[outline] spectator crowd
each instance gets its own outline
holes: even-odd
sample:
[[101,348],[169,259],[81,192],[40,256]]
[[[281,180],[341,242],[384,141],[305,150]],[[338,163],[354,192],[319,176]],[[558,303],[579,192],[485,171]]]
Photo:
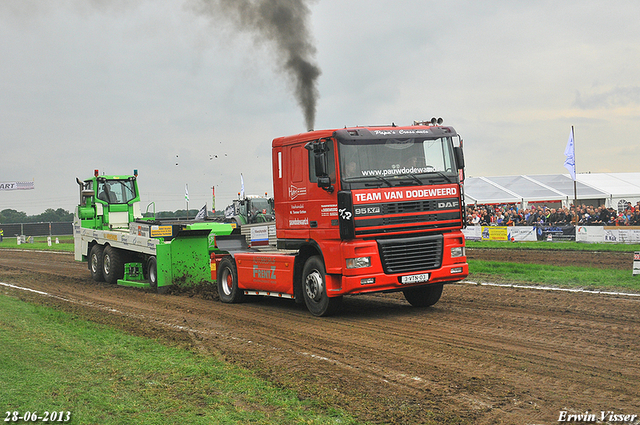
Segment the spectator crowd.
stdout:
[[640,226],[640,201],[634,206],[629,202],[621,212],[604,206],[595,207],[582,204],[577,207],[549,208],[545,206],[532,206],[526,209],[520,209],[515,205],[467,205],[467,225],[472,226],[478,225],[483,226],[534,226],[543,225],[554,226],[577,225],[612,226]]

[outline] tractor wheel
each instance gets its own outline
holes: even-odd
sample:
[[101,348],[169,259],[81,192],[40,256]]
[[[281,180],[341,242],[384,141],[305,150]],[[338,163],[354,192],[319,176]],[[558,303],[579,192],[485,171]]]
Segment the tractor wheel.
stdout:
[[227,303],[238,303],[244,301],[244,293],[238,286],[237,268],[234,259],[230,256],[225,256],[220,262],[217,272],[217,285],[220,301]]
[[438,284],[434,285],[422,286],[415,288],[407,289],[403,291],[406,300],[414,307],[428,307],[437,303],[441,296],[443,289],[443,284]]
[[302,275],[302,291],[306,306],[313,316],[328,316],[338,311],[342,301],[342,297],[328,297],[327,292],[325,274],[326,274],[324,264],[320,256],[311,256],[304,264]]
[[105,246],[103,253],[103,271],[105,282],[112,284],[116,284],[118,279],[124,278],[124,266],[122,253],[117,249],[110,246]]
[[96,244],[91,248],[90,253],[89,262],[89,266],[93,280],[97,282],[104,282],[103,267],[103,246]]

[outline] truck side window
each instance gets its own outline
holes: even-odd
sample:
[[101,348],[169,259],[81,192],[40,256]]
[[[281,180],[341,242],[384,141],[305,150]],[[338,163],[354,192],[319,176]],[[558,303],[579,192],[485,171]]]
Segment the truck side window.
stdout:
[[[336,183],[335,161],[334,148],[332,143],[327,143],[329,150],[327,153],[327,159],[328,165],[327,170],[332,183]],[[317,178],[315,170],[315,163],[313,151],[308,151],[309,173],[309,181],[313,183],[317,183]]]

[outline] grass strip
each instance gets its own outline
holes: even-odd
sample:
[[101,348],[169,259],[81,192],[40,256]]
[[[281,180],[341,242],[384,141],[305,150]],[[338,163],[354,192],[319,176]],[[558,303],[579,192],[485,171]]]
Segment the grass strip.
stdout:
[[[40,236],[32,237],[33,243],[28,242],[18,245],[16,237],[4,237],[2,242],[0,242],[0,248],[14,249],[33,250],[64,251],[71,252],[74,251],[73,235],[66,235],[62,236],[51,236],[51,246],[48,245],[48,241],[46,236]],[[57,237],[59,242],[59,244],[55,243]]]
[[[544,241],[529,242],[485,241],[479,241],[467,240],[465,245],[469,248],[512,249],[521,250],[559,250],[611,252],[631,252],[640,251],[640,244],[589,243],[580,243],[568,241],[556,241],[552,242]],[[74,252],[73,235],[66,235],[58,237],[60,244],[55,243],[56,236],[52,236],[52,245],[50,248],[47,243],[47,237],[34,237],[34,242],[17,245],[17,241],[15,237],[5,237],[2,243],[0,241],[0,248],[46,250]]]
[[213,357],[175,347],[167,347],[153,340],[132,336],[105,326],[81,320],[72,315],[49,308],[30,304],[8,296],[0,295],[0,379],[0,411],[5,419],[8,412],[37,412],[41,416],[47,412],[71,412],[71,424],[124,424],[348,424],[357,423],[349,415],[341,411],[324,409],[307,401],[300,401],[292,391],[275,388],[246,370],[221,362]]
[[631,268],[627,270],[604,269],[591,267],[559,266],[502,262],[478,260],[468,260],[470,273],[467,279],[473,281],[489,281],[497,283],[505,282],[534,284],[564,287],[576,287],[588,289],[606,289],[610,290],[614,288],[640,292],[640,276],[633,276]]
[[478,241],[466,240],[466,247],[471,248],[510,249],[523,250],[562,250],[598,252],[631,252],[640,251],[640,244],[626,244],[604,243],[587,243],[567,241],[547,242],[549,241],[526,241],[518,242],[496,241]]

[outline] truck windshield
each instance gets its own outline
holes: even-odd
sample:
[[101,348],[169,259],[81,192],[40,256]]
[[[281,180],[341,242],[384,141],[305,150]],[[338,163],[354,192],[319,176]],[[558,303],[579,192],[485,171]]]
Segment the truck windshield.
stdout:
[[453,158],[451,137],[442,137],[438,138],[397,138],[362,140],[339,140],[339,153],[342,181],[349,186],[359,187],[361,183],[370,187],[373,181],[377,185],[397,186],[451,182],[456,181],[457,171]]
[[98,180],[98,186],[97,195],[99,199],[111,204],[122,204],[127,203],[136,197],[134,181],[132,180]]

